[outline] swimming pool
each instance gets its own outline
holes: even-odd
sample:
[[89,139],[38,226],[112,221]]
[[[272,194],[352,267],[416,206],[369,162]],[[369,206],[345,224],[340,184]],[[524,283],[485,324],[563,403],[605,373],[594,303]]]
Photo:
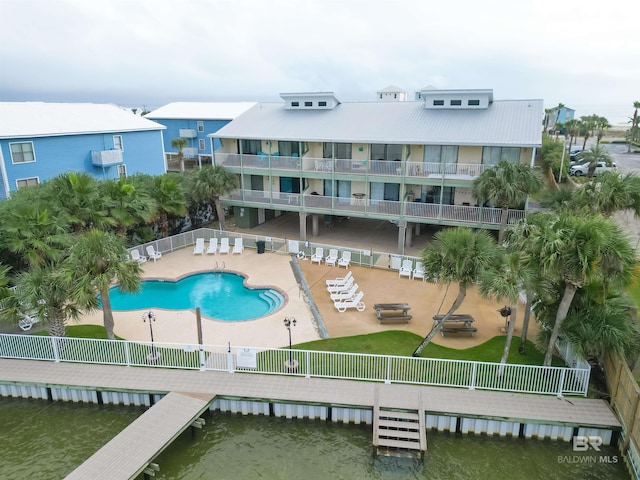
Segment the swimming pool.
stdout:
[[173,310],[194,310],[199,306],[203,316],[219,320],[232,321],[250,320],[266,316],[280,308],[284,302],[284,295],[273,288],[249,288],[244,285],[245,276],[229,272],[205,272],[187,276],[176,282],[163,280],[146,280],[141,282],[141,291],[137,293],[122,293],[118,287],[114,287],[109,291],[113,310],[140,310],[154,308]]

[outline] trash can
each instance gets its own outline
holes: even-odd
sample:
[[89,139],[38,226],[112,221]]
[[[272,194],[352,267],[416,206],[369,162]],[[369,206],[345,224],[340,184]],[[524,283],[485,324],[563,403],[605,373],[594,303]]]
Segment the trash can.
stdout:
[[257,252],[258,254],[262,254],[265,252],[265,248],[266,242],[264,241],[256,241]]

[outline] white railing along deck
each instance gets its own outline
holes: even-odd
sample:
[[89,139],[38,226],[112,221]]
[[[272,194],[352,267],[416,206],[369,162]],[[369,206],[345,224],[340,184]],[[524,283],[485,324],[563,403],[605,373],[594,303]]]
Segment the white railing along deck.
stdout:
[[205,370],[328,378],[415,384],[554,395],[586,395],[589,381],[589,369],[520,365],[422,358],[298,350],[183,344],[141,342],[0,334],[0,358],[5,358],[118,365]]
[[[400,216],[405,216],[407,220],[424,219],[430,219],[434,221],[444,221],[491,225],[498,226],[501,221],[502,212],[500,208],[481,207],[462,205],[442,205],[434,203],[408,202],[368,199],[355,196],[345,197],[335,197],[319,195],[264,191],[259,190],[238,189],[221,198],[230,203],[238,202],[255,204],[266,207],[287,206],[297,210],[303,208],[321,210],[326,210],[327,214],[337,213],[344,214],[365,213],[375,215],[393,216],[395,220]],[[509,209],[508,214],[508,223],[514,223],[524,218],[525,211]]]

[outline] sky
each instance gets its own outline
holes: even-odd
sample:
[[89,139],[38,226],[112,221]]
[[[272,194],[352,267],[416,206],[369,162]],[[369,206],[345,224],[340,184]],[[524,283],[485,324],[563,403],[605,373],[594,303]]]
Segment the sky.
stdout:
[[413,100],[414,92],[428,86],[443,89],[493,88],[494,100],[543,99],[547,109],[562,103],[576,110],[576,116],[595,114],[607,117],[612,125],[624,124],[633,113],[633,101],[640,101],[640,2],[634,0],[603,2],[532,0],[451,0],[439,2],[421,0],[0,0],[0,101],[96,102],[151,109],[176,101],[279,101],[280,92],[334,91],[340,101],[375,101],[375,92],[392,84],[407,91]]

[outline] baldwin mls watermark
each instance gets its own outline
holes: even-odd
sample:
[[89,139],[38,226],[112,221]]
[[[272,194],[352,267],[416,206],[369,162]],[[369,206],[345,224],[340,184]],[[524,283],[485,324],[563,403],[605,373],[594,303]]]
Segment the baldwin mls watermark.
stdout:
[[597,453],[588,455],[572,455],[558,456],[558,463],[567,463],[571,464],[584,463],[606,463],[613,464],[618,463],[619,460],[617,455],[609,455],[597,454],[603,444],[603,439],[599,436],[589,436],[581,435],[572,437],[572,448],[573,452],[588,452],[592,451]]

